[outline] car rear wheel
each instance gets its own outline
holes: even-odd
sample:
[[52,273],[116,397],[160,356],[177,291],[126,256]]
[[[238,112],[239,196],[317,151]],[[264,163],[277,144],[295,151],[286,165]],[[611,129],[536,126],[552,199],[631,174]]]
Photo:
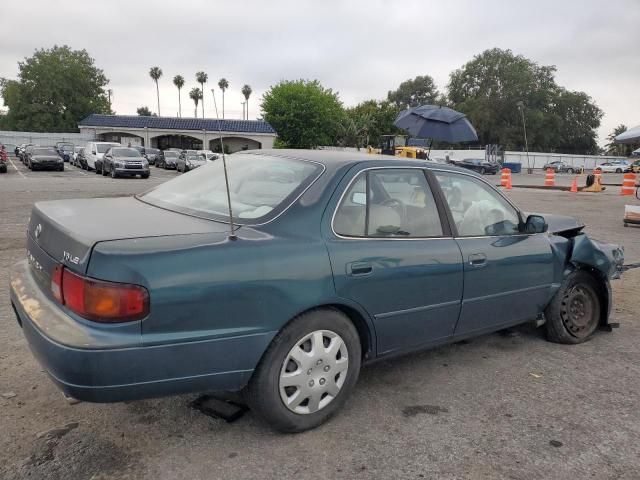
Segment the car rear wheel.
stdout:
[[480,174],[483,175],[487,172],[486,171],[484,167],[481,167],[479,171]]
[[252,409],[276,430],[287,432],[301,432],[315,427],[325,422],[342,407],[357,382],[361,361],[361,346],[357,330],[345,315],[335,309],[320,309],[303,314],[293,320],[281,330],[271,343],[255,371],[247,388],[247,401]]
[[571,168],[569,168],[566,170],[568,174],[573,174],[574,172],[575,171]]
[[111,177],[112,179],[116,179],[117,178],[117,174],[115,170],[115,169],[112,168],[110,172]]
[[569,274],[545,311],[546,319],[545,325],[547,337],[552,342],[567,344],[576,344],[584,342],[591,337],[596,330],[600,321],[601,305],[600,298],[598,294],[599,286],[595,280],[589,273],[578,270]]
[[623,173],[622,170],[623,169],[617,168],[615,171],[615,173]]

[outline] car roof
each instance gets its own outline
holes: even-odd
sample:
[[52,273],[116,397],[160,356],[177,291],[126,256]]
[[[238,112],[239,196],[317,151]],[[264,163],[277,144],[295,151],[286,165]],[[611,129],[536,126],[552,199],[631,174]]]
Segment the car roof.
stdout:
[[363,152],[324,150],[280,149],[272,149],[270,150],[250,150],[238,152],[244,154],[260,155],[291,158],[296,159],[316,162],[324,165],[325,167],[333,169],[343,166],[353,165],[361,163],[370,162],[374,164],[378,162],[382,165],[387,166],[390,164],[400,167],[420,167],[422,168],[455,171],[468,173],[469,171],[465,169],[451,165],[388,155],[370,154]]

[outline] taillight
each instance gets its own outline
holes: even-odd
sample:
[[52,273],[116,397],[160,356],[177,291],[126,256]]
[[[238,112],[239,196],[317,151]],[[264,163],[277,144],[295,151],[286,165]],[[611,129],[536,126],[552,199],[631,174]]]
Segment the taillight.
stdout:
[[[55,296],[68,308],[80,316],[92,321],[110,323],[133,321],[142,319],[149,314],[149,298],[147,290],[143,287],[136,285],[111,282],[87,278],[76,274],[65,268],[55,267],[52,279],[52,290]],[[56,296],[56,290],[61,292],[60,297]],[[60,279],[54,282],[54,278]]]
[[51,278],[51,288],[53,295],[58,301],[62,302],[62,275],[63,267],[60,265],[56,265],[52,273]]

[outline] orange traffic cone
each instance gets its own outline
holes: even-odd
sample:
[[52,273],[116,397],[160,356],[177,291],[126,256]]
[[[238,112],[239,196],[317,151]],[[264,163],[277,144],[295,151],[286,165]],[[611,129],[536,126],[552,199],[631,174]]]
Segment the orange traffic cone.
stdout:
[[546,170],[545,179],[545,186],[554,186],[555,184],[555,170],[551,168],[547,168]]
[[576,178],[574,178],[571,185],[570,192],[574,193],[578,193],[577,182]]
[[505,189],[507,190],[511,190],[512,188],[512,180],[510,172],[508,176]]

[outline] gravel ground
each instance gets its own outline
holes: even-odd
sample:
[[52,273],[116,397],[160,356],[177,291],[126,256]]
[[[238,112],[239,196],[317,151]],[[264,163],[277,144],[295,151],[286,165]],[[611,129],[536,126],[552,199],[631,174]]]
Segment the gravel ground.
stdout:
[[[355,393],[342,413],[321,428],[300,435],[276,435],[249,413],[232,423],[207,416],[189,407],[197,395],[106,405],[67,404],[34,360],[11,311],[7,287],[9,266],[24,256],[25,230],[32,204],[37,200],[134,194],[178,174],[154,169],[150,180],[104,178],[68,166],[65,172],[30,172],[15,160],[7,175],[0,175],[0,285],[0,352],[0,479],[127,479],[307,478],[562,479],[570,478],[637,479],[640,468],[640,368],[638,307],[639,269],[629,270],[614,286],[614,320],[622,325],[612,333],[601,333],[579,347],[546,343],[540,331],[528,326],[365,367]],[[618,196],[617,187],[600,194],[571,194],[567,192],[514,189],[507,194],[527,211],[566,213],[582,219],[593,237],[625,245],[627,263],[640,262],[640,229],[622,227],[623,204],[639,202]]]

